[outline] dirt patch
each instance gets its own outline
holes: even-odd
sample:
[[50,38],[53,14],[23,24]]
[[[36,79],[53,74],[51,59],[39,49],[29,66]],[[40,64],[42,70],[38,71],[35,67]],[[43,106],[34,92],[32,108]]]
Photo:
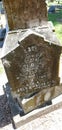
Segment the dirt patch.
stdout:
[[0,96],[0,128],[5,126],[11,123],[11,114],[10,109],[8,103],[8,102],[5,95],[1,95],[3,96]]

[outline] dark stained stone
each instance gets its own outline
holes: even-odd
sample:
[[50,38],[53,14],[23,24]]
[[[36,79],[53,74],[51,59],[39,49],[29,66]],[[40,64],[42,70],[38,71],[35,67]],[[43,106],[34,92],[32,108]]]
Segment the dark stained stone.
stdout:
[[23,29],[26,28],[37,26],[41,25],[42,20],[43,21],[47,21],[47,9],[46,5],[45,0],[3,0],[3,2],[7,16],[8,20],[9,28],[11,30],[23,28]]
[[[59,59],[61,51],[61,48],[57,41],[56,40],[56,44],[52,42],[53,40],[50,41],[45,40],[46,35],[46,31],[45,27],[43,31],[43,28],[39,30],[41,31],[39,32],[35,31],[35,29],[33,30],[26,30],[26,32],[21,31],[19,30],[18,36],[16,32],[9,33],[6,42],[6,47],[4,47],[6,52],[4,52],[4,56],[2,57],[2,61],[6,71],[8,79],[11,85],[13,94],[17,95],[15,96],[22,99],[23,98],[29,97],[34,93],[38,92],[44,88],[49,87],[51,87],[59,84],[58,70],[59,68]],[[52,37],[53,36],[56,38],[54,35],[53,31],[52,33]],[[42,33],[43,32],[44,36],[43,38]],[[12,40],[7,40],[10,38]],[[8,45],[7,41],[8,43],[9,41],[9,47]],[[13,45],[11,49],[11,44]],[[9,50],[10,47],[10,52]],[[16,37],[17,36],[19,37]],[[55,41],[55,38],[54,40]]]

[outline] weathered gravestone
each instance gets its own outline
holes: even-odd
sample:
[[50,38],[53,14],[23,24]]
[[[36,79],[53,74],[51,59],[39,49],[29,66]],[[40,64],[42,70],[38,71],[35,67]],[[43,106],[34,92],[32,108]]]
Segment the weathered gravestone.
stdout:
[[43,21],[46,21],[47,19],[47,11],[46,4],[44,0],[3,0],[3,2],[6,12],[8,20],[9,28],[11,30],[23,28],[23,29],[25,28],[34,27],[32,26],[37,26],[41,25],[42,20]]
[[[7,35],[3,49],[2,61],[8,78],[8,80],[11,86],[11,90],[13,97],[17,98],[19,103],[22,107],[25,113],[26,113],[34,109],[38,106],[42,105],[45,102],[52,99],[54,97],[55,91],[55,86],[58,85],[59,85],[60,81],[58,74],[59,70],[59,60],[61,52],[61,46],[50,25],[47,21],[46,9],[45,2],[44,0],[40,1],[34,1],[26,0],[22,2],[21,0],[18,1],[14,0],[14,2],[7,0],[6,1],[4,0],[4,3],[9,17],[9,11],[10,13],[11,19],[9,18],[8,18],[10,22],[12,18],[13,18],[13,22],[14,24],[9,24],[9,28],[12,29],[19,29],[19,30],[11,31]],[[13,10],[13,3],[14,5],[14,10],[16,4],[16,13],[18,9],[17,19],[16,21],[20,24],[15,24],[14,14],[15,13]],[[26,12],[27,18],[26,20],[25,18],[24,11]],[[11,6],[10,10],[8,9],[8,5],[11,5],[10,8]],[[32,20],[34,19],[35,21],[35,25],[34,22],[32,25]],[[32,14],[32,8],[34,10],[33,17]],[[19,16],[23,19],[22,20],[20,19],[19,21]],[[44,6],[41,8],[40,4]],[[22,13],[20,14],[19,14],[19,10]],[[38,11],[37,14],[36,16],[36,11]],[[27,23],[27,26],[24,25],[26,25],[25,22]],[[28,27],[32,27],[28,29],[27,30]],[[20,29],[18,28],[23,28],[25,29]],[[38,23],[36,22],[39,21]],[[33,26],[28,26],[31,25]],[[20,4],[20,8],[19,6]],[[28,9],[27,7],[28,5]],[[30,15],[29,13],[30,11]]]

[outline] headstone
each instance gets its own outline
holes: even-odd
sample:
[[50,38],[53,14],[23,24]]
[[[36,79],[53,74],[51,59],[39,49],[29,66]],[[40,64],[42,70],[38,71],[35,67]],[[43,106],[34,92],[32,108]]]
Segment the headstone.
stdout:
[[31,27],[36,26],[42,25],[41,24],[42,21],[47,21],[47,11],[46,4],[44,0],[3,0],[3,3],[6,11],[9,27],[10,30],[18,29],[22,28],[22,29]]
[[18,98],[17,99],[19,103],[22,107],[24,111],[24,113],[27,113],[34,109],[38,106],[43,105],[41,104],[49,100],[50,100],[54,97],[55,91],[55,86],[58,85],[59,85],[60,81],[58,74],[59,70],[59,60],[62,48],[55,34],[51,25],[47,20],[47,12],[46,5],[44,0],[19,0],[3,0],[7,14],[9,26],[10,30],[13,30],[11,31],[9,31],[6,37],[3,49],[2,62],[4,66],[8,79],[9,82],[11,87],[11,91],[14,98]]
[[[41,104],[47,100],[51,99],[53,96],[54,90],[54,86],[59,85],[59,80],[60,80],[58,75],[59,69],[59,60],[61,51],[61,47],[53,32],[47,27],[48,28],[44,28],[40,29],[38,27],[36,31],[36,28],[31,30],[25,30],[23,33],[23,29],[21,32],[21,30],[13,32],[9,32],[7,37],[6,40],[4,55],[2,57],[2,61],[5,68],[6,73],[8,78],[8,80],[11,86],[11,90],[13,97],[18,99],[20,105],[21,103],[25,113],[26,113],[37,107],[40,103]],[[47,33],[48,31],[48,35],[47,37]],[[27,108],[26,110],[26,106],[27,104]],[[52,92],[51,90],[52,88]],[[30,105],[31,103],[31,107]],[[47,40],[44,40],[45,39]],[[42,93],[39,93],[40,92]]]

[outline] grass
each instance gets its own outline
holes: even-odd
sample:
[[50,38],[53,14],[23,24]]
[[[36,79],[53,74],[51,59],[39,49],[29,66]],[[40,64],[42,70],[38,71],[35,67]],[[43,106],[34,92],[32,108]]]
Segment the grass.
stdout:
[[3,68],[1,60],[0,61],[0,73],[1,75],[4,71],[4,68]]
[[55,26],[56,34],[61,44],[62,44],[62,25],[60,24],[56,24]]
[[0,67],[0,73],[1,75],[4,71],[3,67],[1,65]]
[[57,11],[54,13],[48,13],[48,20],[53,22],[53,26],[54,24],[56,34],[61,44],[62,44],[62,9]]

